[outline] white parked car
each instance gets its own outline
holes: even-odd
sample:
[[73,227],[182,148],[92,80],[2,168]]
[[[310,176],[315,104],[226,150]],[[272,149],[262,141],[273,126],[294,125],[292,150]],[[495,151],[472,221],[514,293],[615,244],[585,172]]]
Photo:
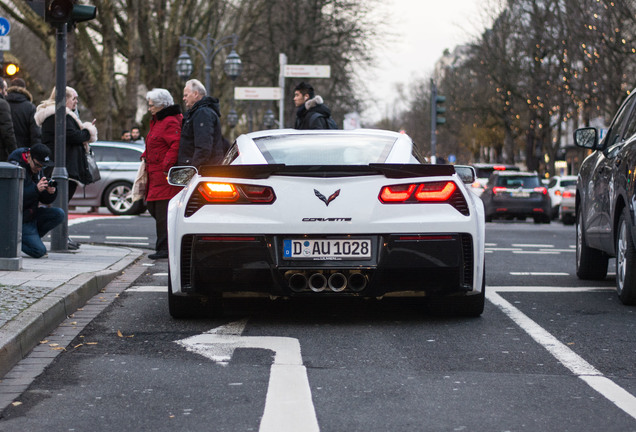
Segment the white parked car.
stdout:
[[169,310],[173,317],[189,317],[199,312],[218,312],[224,297],[254,295],[273,297],[328,297],[351,296],[377,298],[388,296],[431,296],[463,315],[477,316],[483,312],[485,291],[484,260],[485,223],[482,201],[467,189],[474,179],[473,168],[447,165],[423,165],[415,155],[413,143],[407,135],[386,131],[361,129],[352,131],[332,130],[269,130],[240,136],[229,150],[222,165],[202,167],[198,173],[193,167],[173,167],[168,175],[171,184],[185,186],[171,201],[168,209],[169,251]]
[[559,216],[559,209],[562,199],[562,195],[565,189],[572,186],[576,187],[577,180],[577,176],[555,176],[550,179],[548,186],[548,192],[550,196],[552,205],[552,211],[551,215],[553,219]]

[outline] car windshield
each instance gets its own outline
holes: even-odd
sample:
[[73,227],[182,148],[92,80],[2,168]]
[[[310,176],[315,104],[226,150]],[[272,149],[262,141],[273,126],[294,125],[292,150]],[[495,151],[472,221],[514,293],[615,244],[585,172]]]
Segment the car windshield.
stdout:
[[509,188],[533,188],[541,186],[539,178],[535,176],[499,176],[497,179],[496,186],[504,187]]
[[383,163],[389,154],[395,141],[394,137],[362,135],[340,135],[336,134],[322,135],[293,135],[285,135],[271,136],[253,139],[269,164],[304,165],[367,165],[371,163]]

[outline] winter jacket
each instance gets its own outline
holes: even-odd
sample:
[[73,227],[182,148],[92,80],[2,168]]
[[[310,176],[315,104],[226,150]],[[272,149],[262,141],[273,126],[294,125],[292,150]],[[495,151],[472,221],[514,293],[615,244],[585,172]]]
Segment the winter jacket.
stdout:
[[320,95],[308,100],[297,109],[295,127],[295,129],[329,129],[327,122],[327,118],[331,116],[331,110],[323,103],[323,99]]
[[0,95],[0,162],[7,161],[9,156],[16,148],[16,141],[14,133],[13,122],[11,116],[11,110],[8,102]]
[[43,170],[39,170],[37,173],[33,173],[27,161],[26,155],[31,149],[24,147],[14,150],[9,157],[9,162],[22,167],[25,171],[25,175],[23,183],[23,212],[22,219],[23,223],[27,223],[33,221],[35,217],[39,203],[48,204],[53,203],[57,195],[57,189],[51,194],[45,189],[41,192],[38,191],[37,184],[43,176]]
[[183,116],[179,105],[171,105],[157,112],[150,121],[150,130],[145,139],[146,148],[142,156],[146,161],[146,170],[148,174],[147,201],[168,200],[179,192],[181,188],[169,185],[166,179],[169,169],[176,164],[179,150],[180,139]]
[[35,144],[41,143],[41,134],[40,127],[36,124],[34,116],[36,111],[36,107],[32,102],[32,95],[25,88],[16,86],[8,87],[8,94],[6,98],[10,105],[13,124],[17,147],[30,147]]
[[[79,181],[81,172],[85,169],[85,154],[87,146],[85,143],[97,141],[97,128],[89,122],[82,123],[73,111],[66,107],[66,167],[69,178]],[[54,160],[55,156],[55,101],[47,100],[37,107],[35,117],[36,123],[42,128],[42,143],[48,146],[51,151],[51,159]]]
[[205,165],[216,165],[220,164],[224,156],[221,133],[220,114],[219,100],[208,96],[205,96],[195,104],[186,114],[183,121],[181,132],[181,138],[177,165],[186,165],[198,167]]

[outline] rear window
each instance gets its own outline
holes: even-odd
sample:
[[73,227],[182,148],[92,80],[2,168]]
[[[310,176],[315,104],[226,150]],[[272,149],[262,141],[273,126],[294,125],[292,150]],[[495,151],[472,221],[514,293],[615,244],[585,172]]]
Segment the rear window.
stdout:
[[542,186],[540,181],[538,177],[532,176],[501,176],[497,178],[496,186],[499,186],[509,188],[533,188]]
[[330,135],[327,141],[324,136],[304,135],[281,135],[253,139],[269,164],[304,165],[367,165],[371,163],[383,163],[389,154],[395,141],[395,138],[364,135]]
[[577,182],[577,180],[575,179],[573,180],[561,180],[561,182],[560,182],[562,187],[575,186],[576,186]]

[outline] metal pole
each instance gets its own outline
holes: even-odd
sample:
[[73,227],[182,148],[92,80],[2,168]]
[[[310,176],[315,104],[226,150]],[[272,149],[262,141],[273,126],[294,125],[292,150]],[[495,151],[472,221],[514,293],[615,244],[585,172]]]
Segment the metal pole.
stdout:
[[287,57],[284,53],[280,53],[279,56],[280,69],[279,80],[279,86],[281,90],[281,96],[279,106],[279,128],[282,129],[284,128],[284,116],[285,94],[285,81],[284,70],[287,63]]
[[437,121],[436,114],[436,107],[437,89],[435,83],[431,78],[430,82],[431,86],[431,101],[430,105],[431,115],[431,158],[430,160],[431,164],[436,164],[436,127]]
[[[56,89],[55,102],[56,106],[55,115],[55,166],[51,177],[58,182],[57,188],[58,192],[54,205],[64,211],[65,215],[68,215],[68,174],[66,167],[66,67],[67,52],[66,50],[67,30],[67,24],[63,23],[56,26]],[[66,251],[68,248],[68,216],[67,216],[60,225],[53,230],[51,234],[51,250],[56,251]]]
[[210,85],[212,65],[211,65],[214,55],[212,55],[213,48],[212,43],[213,40],[208,33],[206,37],[206,45],[205,54],[203,54],[203,57],[205,64],[204,72],[205,86],[208,96],[212,96],[212,91]]

